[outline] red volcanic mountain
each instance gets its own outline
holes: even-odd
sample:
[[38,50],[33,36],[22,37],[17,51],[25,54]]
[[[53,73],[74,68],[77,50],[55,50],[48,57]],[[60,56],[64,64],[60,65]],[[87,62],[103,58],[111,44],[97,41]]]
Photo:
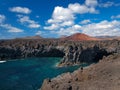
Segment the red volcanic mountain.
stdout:
[[63,40],[67,40],[80,41],[91,41],[100,40],[98,38],[92,37],[82,33],[77,33],[75,34],[74,34],[70,36],[63,38],[61,39]]

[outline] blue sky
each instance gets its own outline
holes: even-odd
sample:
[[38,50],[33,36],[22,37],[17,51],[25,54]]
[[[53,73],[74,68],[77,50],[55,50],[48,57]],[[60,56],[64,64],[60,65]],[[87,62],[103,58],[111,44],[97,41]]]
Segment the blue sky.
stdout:
[[20,37],[31,36],[39,35],[43,37],[54,37],[56,38],[65,35],[70,35],[76,33],[83,33],[87,34],[91,36],[106,36],[104,35],[111,36],[120,36],[120,0],[0,0],[0,39],[7,39]]

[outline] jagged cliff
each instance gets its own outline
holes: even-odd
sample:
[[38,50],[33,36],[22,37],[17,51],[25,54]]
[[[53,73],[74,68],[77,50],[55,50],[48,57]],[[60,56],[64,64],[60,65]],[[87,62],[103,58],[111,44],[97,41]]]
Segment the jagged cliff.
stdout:
[[0,43],[0,60],[6,60],[19,58],[34,57],[63,57],[63,58],[60,63],[59,66],[63,66],[77,64],[84,62],[90,63],[92,62],[96,62],[100,60],[98,59],[102,59],[103,56],[107,56],[115,52],[120,53],[120,41],[116,40],[106,41],[80,41],[82,42],[76,41],[61,41],[57,39],[41,39],[37,40],[37,39],[34,40],[30,39],[26,40],[22,39],[15,39],[13,40],[1,40]]
[[[115,53],[120,54],[120,42],[119,40],[101,41],[67,41],[56,39],[16,39],[12,40],[1,40],[0,43],[0,60],[7,60],[19,58],[36,57],[63,57],[60,63],[59,62],[59,66],[65,66],[83,63],[84,62],[88,63],[97,62],[103,58],[104,61],[104,58],[102,57],[108,56],[108,57]],[[101,81],[99,85],[98,83],[97,80],[102,80],[106,79],[107,77],[103,77],[103,79],[99,79],[102,74],[107,73],[107,70],[104,72],[105,67],[104,69],[103,67],[108,65],[109,64],[108,69],[112,66],[112,61],[113,62],[116,63],[117,60],[118,62],[120,58],[119,58],[114,62],[114,60],[110,61],[111,63],[110,65],[109,62],[109,60],[106,64],[107,59],[99,66],[99,63],[97,64],[98,66],[93,66],[93,67],[92,69],[84,70],[84,73],[80,71],[82,70],[75,71],[73,74],[69,73],[61,75],[56,78],[52,79],[53,80],[49,79],[45,80],[42,86],[41,90],[48,90],[46,89],[53,90],[89,90],[88,88],[90,84],[92,86],[90,90],[95,90],[103,86],[99,86],[102,85],[105,87],[105,86],[108,81],[107,80],[103,83],[105,83],[105,85],[101,84],[103,82]],[[119,88],[118,81],[115,85],[115,87]],[[111,78],[111,79],[113,83],[116,79]],[[100,89],[105,90],[109,89],[108,87],[106,89],[102,88]],[[91,83],[89,82],[93,82],[94,80],[97,82]],[[98,86],[96,86],[94,88],[94,84]],[[119,61],[118,63],[117,67],[119,65]],[[99,71],[97,74],[95,73],[98,71]],[[120,78],[116,76],[118,79]],[[86,88],[86,84],[88,85]],[[94,68],[96,69],[94,70],[93,68]],[[111,70],[114,71],[114,69]],[[117,72],[116,70],[115,74]],[[100,69],[103,68],[102,70]],[[93,71],[95,72],[90,72]],[[98,76],[100,77],[95,77]],[[112,90],[113,90],[113,88],[111,89]],[[114,89],[117,90],[119,89]]]
[[52,79],[45,79],[40,90],[49,90],[47,89],[52,90],[119,90],[120,88],[120,54],[116,53],[118,54],[114,54],[107,56],[109,57],[105,57],[98,62],[97,64],[93,64],[88,67],[84,68],[83,69],[82,71],[80,68],[72,73],[65,73],[56,77]]

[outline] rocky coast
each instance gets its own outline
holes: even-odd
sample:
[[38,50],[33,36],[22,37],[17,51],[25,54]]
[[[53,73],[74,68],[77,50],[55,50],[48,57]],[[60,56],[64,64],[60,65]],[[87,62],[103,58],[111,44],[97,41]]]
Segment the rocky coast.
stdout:
[[101,41],[67,41],[55,39],[35,39],[36,40],[28,39],[15,39],[13,40],[1,40],[0,43],[0,60],[7,60],[20,58],[35,57],[62,57],[62,59],[60,63],[59,62],[59,66],[66,66],[83,63],[86,62],[84,63],[98,62],[101,58],[102,60],[103,56],[107,56],[113,53],[120,53],[120,42],[119,40]]
[[86,68],[82,68],[84,69],[82,71],[81,68],[80,68],[72,73],[65,73],[54,78],[50,79],[45,79],[40,90],[49,90],[47,89],[52,90],[119,90],[120,88],[120,54],[113,54],[106,57],[105,57],[98,62],[97,64],[93,64]]
[[53,90],[99,90],[97,89],[104,90],[119,90],[120,86],[120,79],[119,75],[120,75],[119,69],[120,71],[119,65],[120,67],[120,41],[118,40],[106,40],[100,41],[102,40],[96,41],[73,41],[69,40],[49,39],[14,39],[12,40],[0,40],[0,60],[2,61],[6,61],[12,59],[22,58],[35,57],[62,57],[62,58],[58,65],[59,67],[74,65],[84,63],[98,63],[96,64],[90,65],[89,68],[84,68],[81,72],[81,68],[77,70],[72,73],[65,73],[56,77],[52,79],[45,79],[42,85],[41,90],[48,90],[46,89]]

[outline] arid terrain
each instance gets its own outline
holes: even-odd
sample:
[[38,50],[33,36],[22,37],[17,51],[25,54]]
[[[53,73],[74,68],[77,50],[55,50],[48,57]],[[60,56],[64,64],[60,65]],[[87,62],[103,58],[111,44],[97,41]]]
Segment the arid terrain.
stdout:
[[82,71],[80,68],[72,73],[65,73],[56,77],[52,79],[48,79],[44,80],[43,84],[40,90],[49,90],[47,89],[52,90],[119,90],[120,88],[120,54],[114,54],[107,57],[104,57],[103,59],[98,62],[100,63],[89,65],[91,66],[84,68]]

